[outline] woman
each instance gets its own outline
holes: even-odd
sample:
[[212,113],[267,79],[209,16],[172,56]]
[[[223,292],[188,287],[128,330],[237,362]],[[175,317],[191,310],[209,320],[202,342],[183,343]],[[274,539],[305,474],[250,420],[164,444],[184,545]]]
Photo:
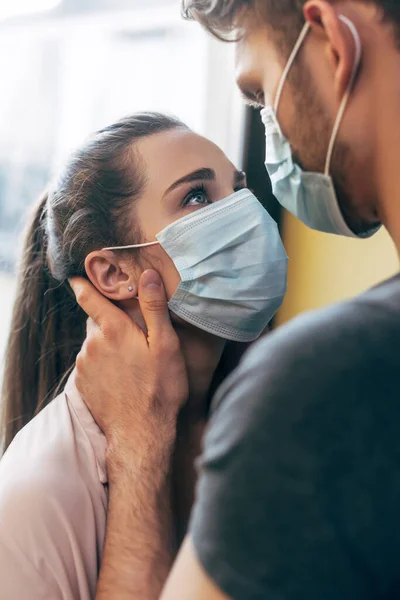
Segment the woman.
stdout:
[[[96,133],[90,141],[73,155],[53,186],[37,206],[27,234],[8,349],[3,389],[5,454],[0,463],[0,575],[3,599],[68,598],[93,599],[104,541],[107,504],[106,440],[91,416],[74,385],[74,362],[85,335],[85,318],[68,287],[68,277],[86,275],[103,294],[120,305],[132,319],[144,327],[137,301],[137,280],[145,269],[155,266],[164,280],[172,316],[186,361],[190,396],[177,421],[164,406],[164,419],[158,414],[154,429],[154,448],[148,448],[148,453],[168,455],[171,468],[165,477],[172,486],[165,486],[165,511],[172,509],[174,534],[178,540],[182,537],[192,501],[195,478],[192,464],[198,452],[213,384],[218,380],[227,340],[249,342],[258,337],[282,301],[286,282],[286,256],[274,222],[245,187],[245,175],[234,168],[221,150],[174,119],[159,114],[137,114]],[[148,509],[138,492],[138,511]],[[164,435],[164,423],[170,423],[171,435]],[[146,480],[147,487],[157,484]]]

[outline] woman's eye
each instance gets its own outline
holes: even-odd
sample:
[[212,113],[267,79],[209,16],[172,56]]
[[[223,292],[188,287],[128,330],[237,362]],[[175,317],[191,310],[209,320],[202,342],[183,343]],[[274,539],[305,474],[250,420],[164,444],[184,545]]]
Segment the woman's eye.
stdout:
[[209,204],[210,202],[208,195],[205,190],[197,190],[192,192],[186,196],[184,203],[184,207],[191,206],[196,206],[200,205]]

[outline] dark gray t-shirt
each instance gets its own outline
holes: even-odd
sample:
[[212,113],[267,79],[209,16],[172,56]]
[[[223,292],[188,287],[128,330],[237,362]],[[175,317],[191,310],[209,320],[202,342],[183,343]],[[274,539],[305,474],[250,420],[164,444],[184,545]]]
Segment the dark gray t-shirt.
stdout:
[[240,366],[218,392],[201,462],[197,499],[190,527],[197,554],[207,573],[226,594],[236,600],[349,600],[400,597],[400,274],[353,300],[301,316],[256,344],[246,355]]

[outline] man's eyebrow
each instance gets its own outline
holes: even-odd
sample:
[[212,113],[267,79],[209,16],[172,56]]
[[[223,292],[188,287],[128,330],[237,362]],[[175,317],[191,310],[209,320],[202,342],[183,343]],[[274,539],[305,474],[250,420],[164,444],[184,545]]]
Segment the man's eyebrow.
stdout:
[[163,197],[164,197],[173,190],[183,184],[201,180],[206,181],[214,181],[216,178],[216,174],[214,170],[210,168],[202,168],[189,173],[177,180],[164,192]]

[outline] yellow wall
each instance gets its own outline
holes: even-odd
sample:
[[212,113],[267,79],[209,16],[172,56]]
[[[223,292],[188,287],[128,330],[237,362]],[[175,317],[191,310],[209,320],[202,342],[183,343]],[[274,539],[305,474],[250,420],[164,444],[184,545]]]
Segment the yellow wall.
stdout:
[[350,297],[363,291],[369,287],[398,272],[399,268],[397,253],[388,233],[383,229],[373,237],[367,240],[359,240],[318,233],[307,228],[290,214],[286,212],[283,231],[285,247],[289,258],[288,292],[283,305],[277,317],[277,323],[281,324],[304,310],[323,306],[335,301]]

